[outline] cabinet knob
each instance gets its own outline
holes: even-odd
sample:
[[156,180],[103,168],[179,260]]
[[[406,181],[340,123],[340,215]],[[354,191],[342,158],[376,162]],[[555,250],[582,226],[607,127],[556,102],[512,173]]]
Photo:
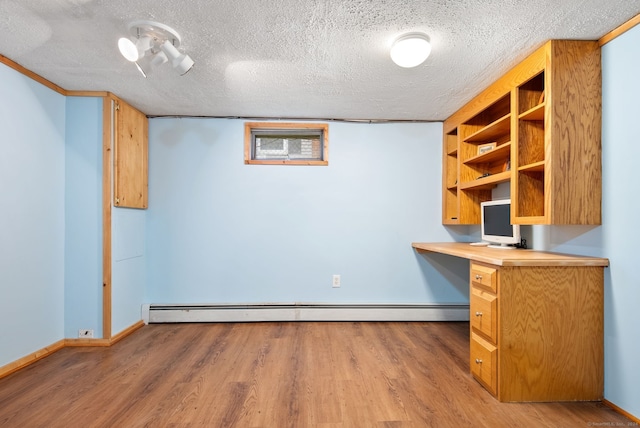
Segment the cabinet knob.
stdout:
[[482,276],[478,274],[476,274],[475,277],[476,280],[482,280]]
[[483,313],[478,311],[478,312],[475,313],[475,316],[480,317],[484,314]]
[[477,358],[475,360],[476,364],[482,364],[482,360]]

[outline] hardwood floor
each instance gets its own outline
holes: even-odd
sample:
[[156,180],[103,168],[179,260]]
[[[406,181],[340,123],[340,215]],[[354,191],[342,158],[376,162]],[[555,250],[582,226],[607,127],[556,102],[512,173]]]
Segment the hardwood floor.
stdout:
[[0,427],[137,427],[141,426],[274,427],[494,427],[559,427],[626,426],[635,424],[598,402],[501,404],[470,377],[468,364],[469,342],[468,323],[285,322],[281,323],[167,324],[146,326],[110,348],[66,348],[0,381]]

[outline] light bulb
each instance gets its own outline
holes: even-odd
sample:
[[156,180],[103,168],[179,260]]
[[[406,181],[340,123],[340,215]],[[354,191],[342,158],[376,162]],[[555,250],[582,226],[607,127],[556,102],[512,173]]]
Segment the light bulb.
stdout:
[[122,38],[118,39],[118,47],[122,55],[129,61],[134,62],[139,59],[139,53],[136,45],[133,41],[128,38]]

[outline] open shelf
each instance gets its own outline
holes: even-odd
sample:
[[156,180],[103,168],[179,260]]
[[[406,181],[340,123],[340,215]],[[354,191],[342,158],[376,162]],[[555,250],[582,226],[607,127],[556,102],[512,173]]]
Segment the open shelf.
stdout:
[[545,175],[543,169],[535,169],[538,168],[531,163],[531,168],[523,170],[519,168],[517,172],[516,183],[516,189],[515,198],[517,202],[515,206],[515,217],[522,219],[526,217],[545,217]]
[[530,121],[540,121],[544,120],[545,102],[542,103],[526,111],[519,115],[519,119]]
[[545,160],[545,129],[543,121],[519,120],[518,127],[518,148],[514,168],[526,165],[537,163]]
[[[519,117],[534,110],[544,103],[546,98],[545,89],[545,72],[542,71],[522,84],[517,88],[518,102],[517,110]],[[524,119],[527,120],[543,120],[541,119]]]
[[465,164],[469,164],[490,163],[502,159],[509,159],[510,154],[511,150],[511,143],[509,142],[501,145],[494,149],[490,151],[470,158],[464,161]]
[[545,161],[541,161],[529,164],[518,167],[518,171],[519,171],[539,172],[544,171],[545,165]]
[[446,134],[444,142],[446,154],[451,155],[456,155],[458,150],[457,143],[457,128],[452,131]]
[[476,132],[465,138],[465,142],[489,142],[497,138],[510,133],[510,124],[511,114],[509,113],[493,122]]
[[489,189],[494,187],[498,184],[510,181],[511,177],[511,171],[505,171],[500,173],[494,174],[475,180],[463,183],[459,186],[460,190],[471,190],[476,189],[480,190]]

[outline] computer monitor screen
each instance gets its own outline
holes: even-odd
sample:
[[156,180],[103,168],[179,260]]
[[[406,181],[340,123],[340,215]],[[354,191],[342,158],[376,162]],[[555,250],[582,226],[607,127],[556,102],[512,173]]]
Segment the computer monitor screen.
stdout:
[[491,243],[506,246],[520,243],[520,232],[519,225],[512,225],[510,221],[510,210],[511,204],[510,200],[497,200],[495,201],[489,201],[481,203],[481,228],[482,240]]

